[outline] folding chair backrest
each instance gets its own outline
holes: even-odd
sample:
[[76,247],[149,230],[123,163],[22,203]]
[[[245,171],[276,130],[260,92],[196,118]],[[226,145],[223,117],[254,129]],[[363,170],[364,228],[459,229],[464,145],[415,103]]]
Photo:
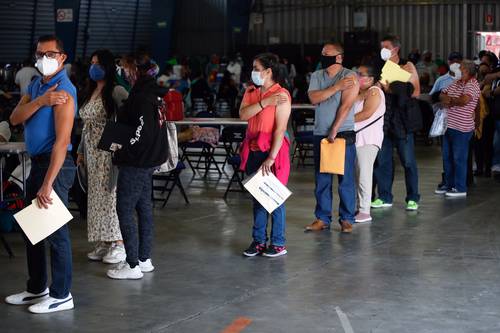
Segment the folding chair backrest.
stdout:
[[229,102],[225,99],[221,99],[218,99],[215,104],[215,110],[216,114],[220,117],[229,118],[231,117],[231,106]]
[[208,106],[204,99],[202,98],[193,98],[193,102],[192,100],[193,105],[192,106],[193,114],[197,114],[200,112],[206,111],[208,110]]
[[232,125],[234,126],[229,126],[225,127],[222,131],[221,139],[228,154],[232,156],[238,153],[238,150],[245,137],[246,131],[246,126]]
[[302,132],[307,131],[305,126],[310,126],[314,124],[315,110],[313,109],[295,109],[297,110],[292,110],[292,116],[291,114],[292,122],[292,129],[295,136],[299,133]]

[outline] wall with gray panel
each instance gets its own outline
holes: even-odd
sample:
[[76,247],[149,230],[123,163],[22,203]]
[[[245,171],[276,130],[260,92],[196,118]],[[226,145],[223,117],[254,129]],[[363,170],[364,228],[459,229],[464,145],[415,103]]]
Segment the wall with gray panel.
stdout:
[[[151,0],[81,0],[80,9],[80,14],[78,28],[77,57],[83,55],[86,37],[86,56],[90,55],[93,51],[99,48],[108,48],[118,54],[127,53],[142,45],[150,47],[152,26],[151,19]],[[0,0],[0,62],[18,62],[30,56],[33,43],[39,35],[55,33],[55,12],[53,0]],[[91,5],[89,18],[89,4]],[[134,35],[134,21],[136,23]]]
[[[249,43],[254,44],[267,44],[272,36],[277,38],[280,43],[311,44],[320,44],[326,40],[333,38],[342,39],[343,32],[352,30],[353,23],[352,18],[355,10],[367,12],[369,27],[382,35],[386,33],[393,33],[401,36],[403,43],[402,54],[407,54],[413,47],[417,47],[421,50],[428,49],[439,55],[445,55],[451,50],[461,50],[468,54],[472,53],[474,40],[472,32],[480,30],[500,30],[500,1],[388,1],[359,1],[355,0],[347,1],[309,0],[263,0],[264,16],[262,24],[250,24]],[[485,14],[492,14],[495,20],[493,28],[485,25]]]
[[116,54],[125,54],[130,52],[139,46],[150,46],[151,30],[152,24],[150,19],[151,11],[151,4],[150,0],[139,0],[135,33],[134,35],[134,21],[136,18],[136,0],[81,0],[80,9],[80,18],[78,28],[77,56],[89,55],[94,51],[101,48],[107,48]]
[[54,0],[40,0],[36,1],[30,0],[2,0],[0,3],[0,62],[21,61],[25,59],[31,55],[33,43],[37,36],[54,33],[55,28],[54,17]]

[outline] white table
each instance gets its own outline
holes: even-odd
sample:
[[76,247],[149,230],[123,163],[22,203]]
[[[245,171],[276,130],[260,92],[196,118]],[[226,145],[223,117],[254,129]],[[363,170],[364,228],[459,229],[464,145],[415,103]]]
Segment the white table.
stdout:
[[210,125],[223,125],[227,126],[232,125],[247,125],[248,123],[247,121],[236,118],[186,118],[183,120],[173,122],[177,125],[199,125],[203,126]]
[[316,107],[315,105],[311,104],[292,104],[291,109],[292,107],[292,110],[312,109],[315,109]]

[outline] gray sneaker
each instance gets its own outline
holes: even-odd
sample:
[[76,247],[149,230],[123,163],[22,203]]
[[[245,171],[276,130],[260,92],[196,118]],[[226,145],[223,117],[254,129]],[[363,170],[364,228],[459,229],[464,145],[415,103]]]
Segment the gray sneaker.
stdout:
[[93,261],[102,261],[104,256],[108,253],[109,247],[110,246],[103,242],[98,242],[95,247],[93,251],[88,253],[87,255],[88,259],[92,260]]

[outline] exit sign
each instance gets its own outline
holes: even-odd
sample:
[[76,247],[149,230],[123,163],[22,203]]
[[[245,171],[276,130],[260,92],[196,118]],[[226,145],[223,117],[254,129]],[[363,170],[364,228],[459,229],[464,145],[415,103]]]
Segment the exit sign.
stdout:
[[485,18],[485,22],[487,26],[491,28],[492,27],[493,27],[494,20],[494,16],[491,14],[486,14]]

